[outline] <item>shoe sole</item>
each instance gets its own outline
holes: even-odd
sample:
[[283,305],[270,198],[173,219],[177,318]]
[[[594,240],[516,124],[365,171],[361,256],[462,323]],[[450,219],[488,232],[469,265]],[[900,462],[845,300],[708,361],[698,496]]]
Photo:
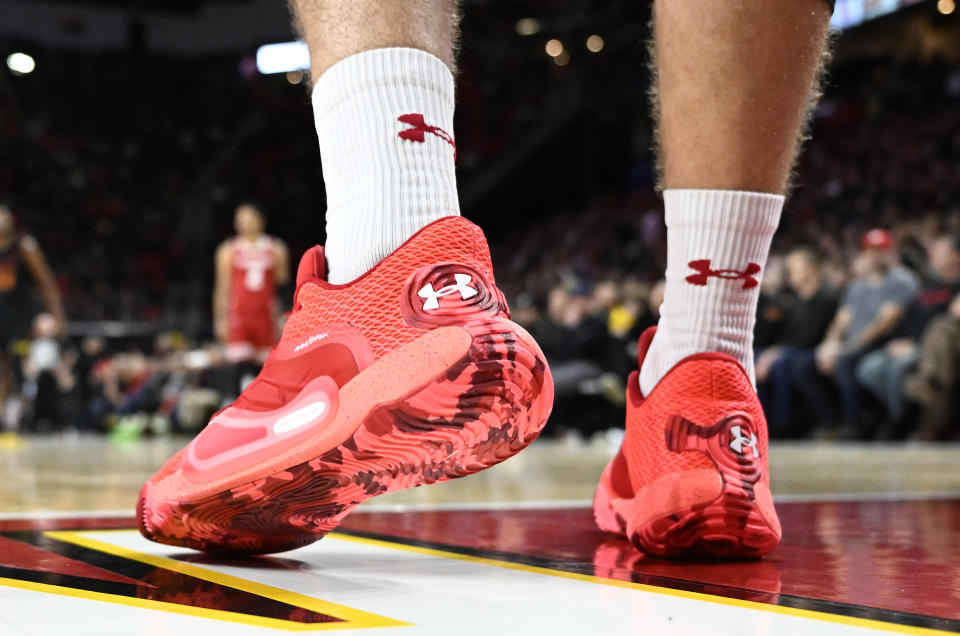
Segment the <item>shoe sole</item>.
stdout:
[[548,419],[553,404],[553,383],[545,358],[533,339],[520,327],[503,319],[461,325],[470,336],[468,352],[458,362],[401,399],[374,406],[349,438],[320,456],[262,478],[187,502],[162,502],[162,511],[150,508],[150,483],[142,490],[138,505],[141,534],[154,541],[216,553],[259,554],[285,551],[311,543],[336,527],[357,505],[377,495],[469,475],[491,467],[520,452],[537,437]]
[[601,529],[627,537],[637,547],[653,556],[741,560],[759,558],[773,550],[780,541],[781,532],[769,488],[762,479],[766,464],[759,459],[736,455],[726,449],[721,426],[714,432],[679,418],[671,418],[666,429],[667,448],[673,452],[701,451],[714,463],[715,469],[702,469],[671,473],[629,497],[618,496],[612,486],[613,461],[604,471],[594,499],[594,519]]

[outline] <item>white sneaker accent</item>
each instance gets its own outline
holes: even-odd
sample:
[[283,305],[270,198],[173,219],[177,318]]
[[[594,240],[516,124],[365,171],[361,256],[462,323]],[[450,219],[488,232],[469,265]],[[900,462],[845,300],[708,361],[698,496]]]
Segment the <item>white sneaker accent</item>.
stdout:
[[319,401],[307,405],[277,420],[273,426],[273,432],[278,435],[290,432],[301,428],[319,418],[325,413],[327,406],[325,402]]
[[762,277],[773,236],[778,225],[784,201],[782,195],[720,190],[666,190],[667,259],[666,284],[658,328],[641,369],[640,382],[642,394],[649,395],[656,385],[678,362],[693,354],[715,352],[728,354],[739,361],[755,385],[753,334]]
[[417,49],[387,48],[363,52],[349,57],[332,66],[317,81],[313,91],[313,104],[327,194],[325,255],[329,266],[328,279],[332,284],[348,283],[366,272],[423,227],[440,218],[459,215],[455,170],[455,143],[453,135],[454,77],[445,64],[435,56]]
[[305,349],[311,345],[321,341],[329,337],[329,332],[322,332],[311,336],[306,340],[294,347],[294,352],[297,353]]

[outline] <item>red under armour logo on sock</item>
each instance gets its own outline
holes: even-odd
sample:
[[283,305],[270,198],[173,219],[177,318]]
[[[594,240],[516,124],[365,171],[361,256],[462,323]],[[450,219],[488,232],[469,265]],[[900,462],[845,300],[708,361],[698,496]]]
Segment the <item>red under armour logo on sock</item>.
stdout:
[[425,143],[427,133],[432,134],[445,141],[453,147],[456,159],[456,146],[454,137],[446,131],[438,127],[426,124],[424,115],[420,114],[407,114],[399,117],[398,121],[412,127],[399,132],[398,136],[402,139],[419,143]]
[[698,273],[686,277],[686,281],[694,285],[705,286],[710,277],[726,280],[743,280],[742,289],[749,289],[757,287],[759,283],[755,277],[762,269],[760,265],[750,262],[745,270],[741,271],[728,269],[724,270],[717,270],[711,269],[711,259],[692,261],[687,265]]

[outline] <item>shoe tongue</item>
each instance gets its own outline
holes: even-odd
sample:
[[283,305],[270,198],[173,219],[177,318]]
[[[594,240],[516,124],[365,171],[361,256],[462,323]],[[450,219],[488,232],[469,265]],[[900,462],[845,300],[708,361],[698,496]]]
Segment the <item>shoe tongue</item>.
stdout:
[[297,289],[306,282],[316,280],[326,280],[326,268],[324,250],[322,246],[314,246],[307,251],[303,256],[298,267],[296,283]]

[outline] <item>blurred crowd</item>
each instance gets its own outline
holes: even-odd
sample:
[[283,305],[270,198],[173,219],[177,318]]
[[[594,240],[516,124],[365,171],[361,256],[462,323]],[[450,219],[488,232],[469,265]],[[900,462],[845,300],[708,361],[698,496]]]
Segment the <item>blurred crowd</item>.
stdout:
[[192,343],[179,332],[162,332],[154,336],[110,337],[95,335],[65,340],[58,338],[52,316],[41,312],[34,321],[32,338],[18,342],[15,349],[18,391],[5,402],[2,415],[5,430],[42,433],[64,430],[87,433],[108,433],[117,438],[137,438],[144,434],[194,433],[204,426],[212,414],[233,400],[245,384],[252,380],[258,369],[256,363],[231,363],[221,345]]
[[[926,441],[960,439],[960,214],[955,213],[931,223],[906,221],[891,230],[875,228],[864,233],[858,243],[836,253],[816,244],[798,244],[772,253],[763,281],[755,334],[758,388],[774,438],[913,440]],[[548,291],[542,304],[522,294],[515,303],[514,315],[539,341],[551,363],[557,389],[557,403],[551,425],[556,432],[566,430],[588,435],[603,431],[621,422],[625,383],[637,365],[637,339],[643,331],[656,324],[665,281],[649,282],[635,276],[612,277],[589,283],[571,273]]]
[[[856,244],[835,253],[817,244],[804,243],[773,251],[763,280],[755,334],[758,388],[774,438],[950,440],[960,438],[960,213],[933,220],[904,221],[891,229],[874,228],[864,233]],[[58,338],[54,317],[43,312],[34,319],[32,339],[16,343],[19,393],[7,401],[3,414],[7,427],[36,432],[62,429],[107,432],[120,437],[198,431],[212,413],[232,401],[257,370],[255,363],[231,364],[221,344],[190,341],[182,332],[162,332],[155,336]],[[542,300],[525,291],[512,297],[513,316],[537,338],[551,365],[556,385],[556,403],[550,431],[587,437],[621,425],[626,384],[637,365],[637,341],[643,331],[656,325],[665,281],[627,274],[588,281],[569,270],[564,271]]]

